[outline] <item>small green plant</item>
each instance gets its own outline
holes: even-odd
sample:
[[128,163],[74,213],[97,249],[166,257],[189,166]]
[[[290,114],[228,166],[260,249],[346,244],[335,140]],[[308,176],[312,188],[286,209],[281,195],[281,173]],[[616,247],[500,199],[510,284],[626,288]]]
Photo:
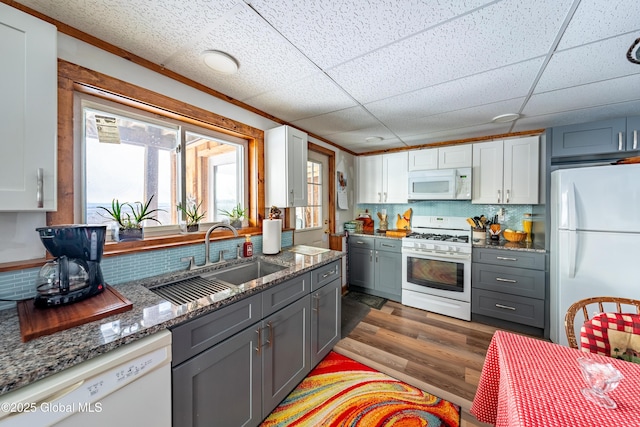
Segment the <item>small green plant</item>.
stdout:
[[[117,222],[120,228],[127,229],[141,228],[142,227],[141,223],[146,220],[151,220],[159,223],[161,222],[152,216],[163,209],[150,209],[150,205],[154,196],[152,196],[146,203],[138,202],[131,203],[125,202],[120,203],[118,199],[112,199],[111,209],[106,207],[98,206],[98,208],[106,211],[106,215],[101,214],[103,217],[112,219]],[[124,210],[128,207],[130,212]]]
[[223,215],[228,217],[231,222],[235,221],[240,220],[247,217],[247,215],[248,209],[243,209],[240,203],[238,205],[231,210],[232,211],[224,210],[220,209],[219,212]]
[[177,205],[177,209],[183,213],[185,217],[187,222],[187,226],[197,225],[206,215],[206,211],[200,213],[199,211],[201,207],[202,201],[196,205],[194,201],[194,203],[186,203],[186,206],[183,206],[181,203]]

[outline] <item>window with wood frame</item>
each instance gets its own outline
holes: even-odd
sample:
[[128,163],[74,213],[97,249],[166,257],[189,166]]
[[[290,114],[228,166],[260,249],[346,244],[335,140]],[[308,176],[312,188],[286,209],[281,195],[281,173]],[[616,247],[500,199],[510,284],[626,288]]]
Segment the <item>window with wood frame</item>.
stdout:
[[247,206],[247,141],[189,123],[113,103],[108,101],[84,95],[78,97],[83,117],[81,149],[82,181],[84,188],[81,205],[84,223],[110,223],[101,206],[110,208],[113,199],[131,203],[151,201],[150,209],[159,209],[155,216],[159,222],[146,221],[144,227],[152,227],[161,224],[170,232],[176,230],[180,222],[184,220],[177,208],[178,203],[184,206],[199,206],[199,211],[205,215],[201,222],[211,222],[225,220],[220,210],[229,210],[238,205]]

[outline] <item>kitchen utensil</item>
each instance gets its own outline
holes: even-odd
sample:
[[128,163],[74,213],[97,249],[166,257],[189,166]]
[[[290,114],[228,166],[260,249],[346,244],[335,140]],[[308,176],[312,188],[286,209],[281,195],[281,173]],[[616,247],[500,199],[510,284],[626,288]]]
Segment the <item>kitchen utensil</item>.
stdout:
[[499,240],[499,235],[501,232],[501,227],[499,223],[492,223],[490,227],[490,239],[493,240]]
[[474,220],[472,220],[474,219],[469,217],[469,218],[466,219],[467,222],[471,227],[476,228],[476,224]]
[[37,294],[33,303],[38,307],[47,307],[73,303],[103,292],[105,285],[100,266],[100,261],[102,256],[107,226],[66,225],[37,228],[42,242],[47,250],[55,259],[44,264],[39,273],[37,280]]

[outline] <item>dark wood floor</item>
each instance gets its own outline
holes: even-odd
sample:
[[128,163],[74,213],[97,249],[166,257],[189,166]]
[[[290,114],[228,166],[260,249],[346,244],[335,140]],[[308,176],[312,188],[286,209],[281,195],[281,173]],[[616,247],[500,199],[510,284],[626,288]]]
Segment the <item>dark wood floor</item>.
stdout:
[[409,307],[389,301],[380,310],[372,309],[369,313],[351,333],[337,344],[335,350],[340,353],[414,386],[462,406],[462,427],[487,426],[477,421],[468,411],[476,391],[488,346],[496,328],[475,322],[468,322]]

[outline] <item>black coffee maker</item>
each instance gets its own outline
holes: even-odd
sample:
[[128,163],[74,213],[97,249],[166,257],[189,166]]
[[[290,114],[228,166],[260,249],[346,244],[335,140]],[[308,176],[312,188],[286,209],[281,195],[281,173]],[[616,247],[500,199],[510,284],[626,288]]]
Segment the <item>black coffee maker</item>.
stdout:
[[37,228],[42,242],[46,249],[55,259],[46,263],[41,269],[37,281],[37,293],[34,302],[37,307],[49,307],[73,303],[87,298],[102,292],[105,286],[100,266],[101,257],[103,253],[106,231],[106,226],[72,225],[61,225]]

